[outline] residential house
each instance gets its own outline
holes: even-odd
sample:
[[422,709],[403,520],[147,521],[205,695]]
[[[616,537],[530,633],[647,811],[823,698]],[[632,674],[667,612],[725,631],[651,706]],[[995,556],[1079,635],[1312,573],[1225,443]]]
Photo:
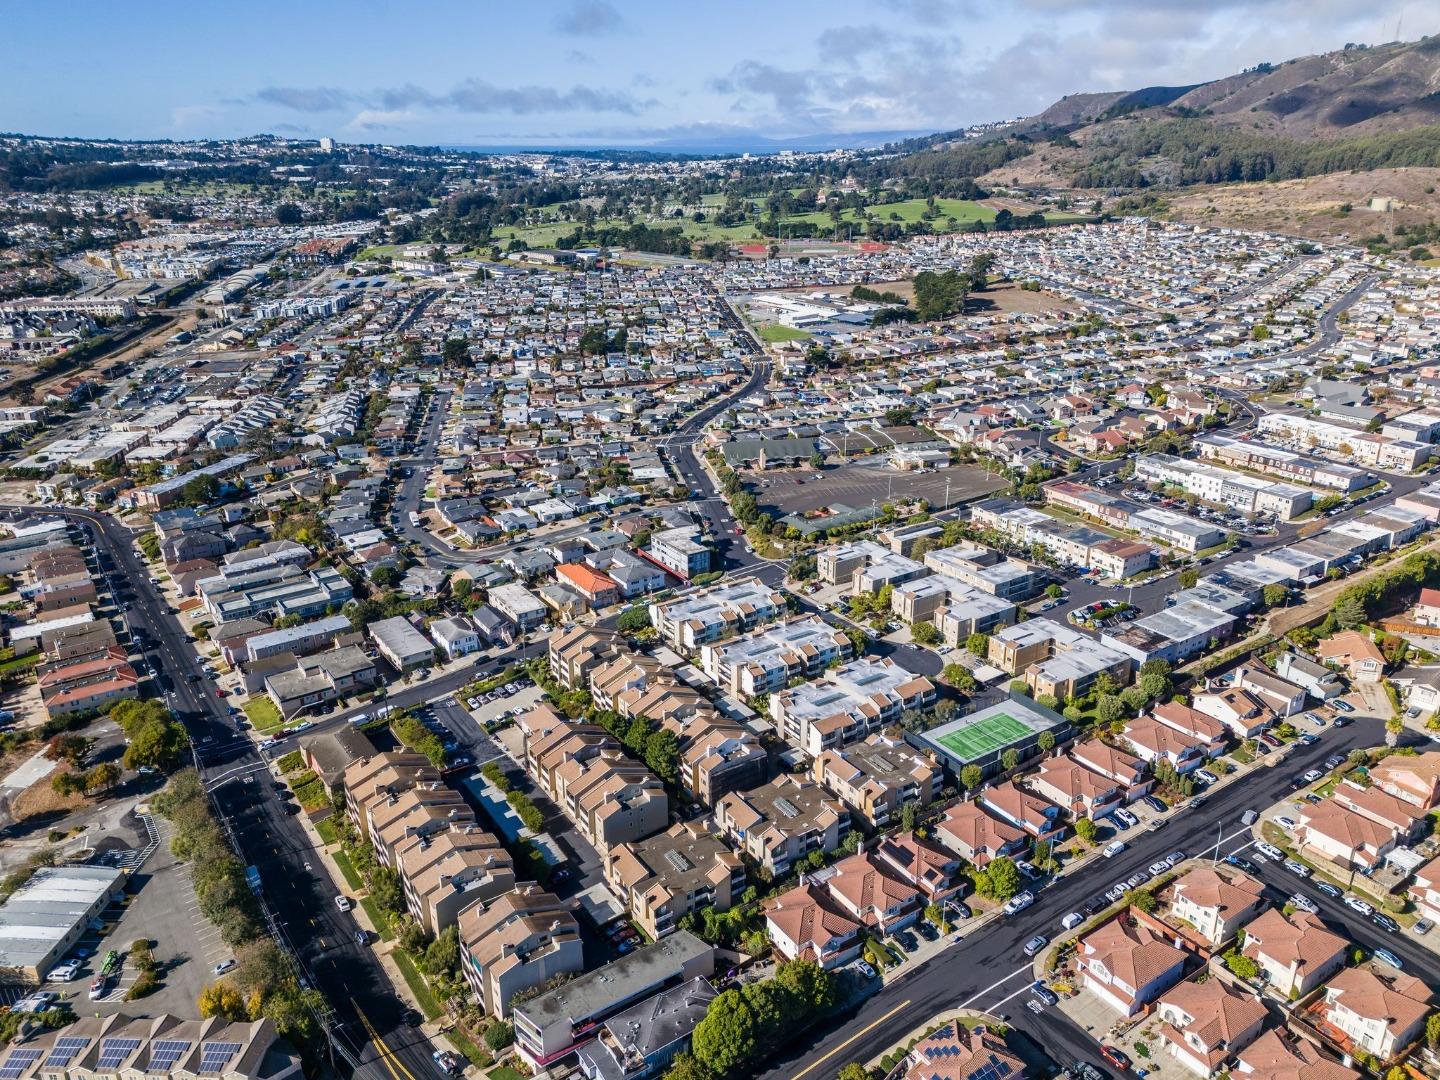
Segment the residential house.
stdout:
[[1123,785],[1127,801],[1133,801],[1149,793],[1155,782],[1149,775],[1145,761],[1108,744],[1097,738],[1092,738],[1073,744],[1069,751],[1070,757],[1080,764],[1106,779]]
[[941,843],[978,867],[984,868],[992,858],[1017,856],[1028,848],[1028,836],[1024,830],[988,814],[978,801],[967,801],[954,805],[936,826],[935,833]]
[[1343,969],[1330,980],[1324,991],[1324,1022],[1342,1035],[1346,1051],[1361,1050],[1383,1063],[1391,1060],[1417,1040],[1423,1032],[1427,1017],[1434,1008],[1435,994],[1421,979],[1377,962],[1369,966]]
[[1426,751],[1413,755],[1390,755],[1370,768],[1370,778],[1373,785],[1385,792],[1423,809],[1431,809],[1440,804],[1440,751]]
[[1330,931],[1318,916],[1298,910],[1286,915],[1280,909],[1270,908],[1247,925],[1243,953],[1257,962],[1268,977],[1269,986],[1284,997],[1304,996],[1319,986],[1343,966],[1350,946],[1348,939]]
[[1257,916],[1265,907],[1262,887],[1256,880],[1240,872],[1200,865],[1192,868],[1169,885],[1170,914],[1190,925],[1213,946],[1217,948],[1232,939],[1240,928]]
[[1344,671],[1353,682],[1378,682],[1383,675],[1385,664],[1384,658],[1379,649],[1369,637],[1355,630],[1340,632],[1318,643],[1316,652],[1319,659]]
[[1180,980],[1188,954],[1161,937],[1149,924],[1130,920],[1122,916],[1110,919],[1079,941],[1077,965],[1082,973],[1084,985],[1096,993],[1098,997],[1127,1017],[1134,1015]]
[[903,1080],[1019,1080],[1027,1074],[1025,1062],[1009,1050],[1003,1038],[983,1025],[968,1027],[960,1019],[953,1019],[922,1038],[911,1047],[905,1058]]
[[823,887],[808,883],[803,883],[766,902],[765,909],[767,936],[779,954],[788,960],[809,959],[828,970],[842,966],[859,956],[863,945],[862,926],[857,920],[838,910]]
[[1166,1052],[1187,1069],[1207,1079],[1224,1070],[1234,1054],[1259,1036],[1269,1015],[1266,1006],[1254,995],[1230,987],[1221,979],[1212,977],[1202,982],[1189,981],[1178,984],[1158,999],[1154,1013],[1162,1024],[1160,1035]]
[[1021,829],[1040,842],[1053,842],[1063,838],[1066,828],[1062,808],[1020,788],[1013,780],[983,790],[979,800],[987,811],[1011,825]]

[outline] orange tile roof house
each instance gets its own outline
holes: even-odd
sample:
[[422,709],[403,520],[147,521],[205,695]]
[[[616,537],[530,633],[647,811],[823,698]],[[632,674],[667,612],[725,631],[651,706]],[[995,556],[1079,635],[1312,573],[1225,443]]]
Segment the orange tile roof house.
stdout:
[[1235,735],[1240,738],[1252,738],[1264,731],[1274,721],[1274,715],[1264,702],[1247,690],[1227,686],[1194,694],[1192,700],[1194,709],[1218,720]]
[[1212,977],[1203,982],[1183,982],[1164,994],[1156,1004],[1156,1014],[1163,1023],[1161,1034],[1167,1052],[1192,1071],[1207,1078],[1222,1070],[1235,1053],[1260,1035],[1268,1015],[1267,1007],[1254,995],[1229,988],[1220,978]]
[[1422,917],[1433,921],[1440,918],[1440,855],[1429,860],[1416,869],[1408,889],[1408,895],[1417,906]]
[[981,791],[980,800],[986,810],[1041,840],[1059,840],[1065,831],[1064,813],[1061,808],[1021,788],[1013,780]]
[[1144,760],[1112,746],[1098,739],[1092,738],[1073,744],[1068,753],[1077,762],[1101,776],[1124,785],[1126,792],[1127,801],[1133,801],[1149,793],[1154,784]]
[[861,852],[833,864],[834,874],[826,879],[825,885],[831,896],[848,915],[865,925],[887,933],[913,923],[922,910],[923,902],[920,891],[913,885],[903,880],[870,852]]
[[1371,639],[1357,631],[1351,630],[1338,633],[1318,643],[1315,653],[1322,662],[1331,663],[1345,670],[1352,680],[1360,682],[1376,682],[1382,677],[1385,665],[1384,657]]
[[952,1020],[938,1030],[924,1037],[911,1048],[905,1060],[904,1080],[1018,1080],[1025,1075],[1025,1063],[1010,1051],[1001,1037],[983,1026],[968,1028],[959,1020]]
[[1074,817],[1087,817],[1096,822],[1126,803],[1124,785],[1101,775],[1065,756],[1044,759],[1037,774],[1030,777],[1029,782],[1037,794],[1063,808]]
[[836,909],[824,890],[818,886],[806,884],[790,889],[766,903],[765,910],[768,935],[772,943],[786,959],[809,958],[828,970],[840,966],[859,956],[862,944],[860,923]]
[[556,577],[581,593],[593,608],[602,608],[618,602],[620,595],[620,589],[616,582],[605,574],[596,571],[582,563],[563,563],[556,566],[555,571]]
[[958,856],[928,838],[922,838],[912,833],[900,833],[883,838],[874,850],[876,858],[902,879],[915,886],[923,895],[927,903],[963,895],[969,884],[968,878],[962,872],[964,864]]
[[992,858],[1014,855],[1026,849],[1029,840],[1025,832],[988,814],[978,802],[970,801],[957,804],[950,809],[936,827],[936,835],[943,844],[977,866],[983,868]]
[[1376,866],[1384,856],[1397,846],[1400,834],[1394,827],[1377,822],[1331,798],[1316,806],[1309,806],[1300,813],[1298,834],[1303,848],[1328,860],[1343,870],[1357,869],[1366,870]]
[[1262,887],[1259,882],[1240,872],[1224,872],[1208,866],[1196,866],[1170,884],[1171,914],[1191,925],[1212,945],[1217,947],[1233,938],[1240,927],[1252,920],[1265,906]]
[[1231,1072],[1248,1080],[1360,1080],[1361,1074],[1327,1057],[1305,1040],[1285,1037],[1277,1030],[1269,1030],[1236,1055],[1237,1068]]
[[1385,1063],[1421,1036],[1425,1022],[1435,1003],[1435,993],[1421,979],[1375,963],[1370,967],[1345,968],[1326,985],[1324,996],[1325,1020],[1355,1046]]
[[1430,809],[1440,803],[1440,751],[1426,751],[1415,755],[1392,755],[1383,759],[1370,769],[1370,777],[1375,786],[1385,792],[1423,809]]
[[1165,724],[1152,716],[1146,715],[1129,721],[1123,732],[1125,741],[1136,756],[1151,764],[1161,760],[1166,761],[1179,772],[1188,772],[1204,765],[1209,758],[1206,743]]
[[1298,910],[1287,916],[1274,907],[1266,911],[1246,927],[1246,937],[1243,952],[1258,963],[1269,976],[1270,985],[1285,997],[1297,992],[1303,996],[1320,985],[1333,973],[1343,966],[1349,945],[1348,940],[1330,931],[1317,916]]
[[1201,743],[1210,757],[1218,755],[1228,743],[1229,732],[1226,726],[1216,718],[1177,702],[1154,705],[1150,714],[1160,723],[1194,739]]
[[1363,787],[1347,779],[1335,787],[1331,800],[1363,817],[1396,831],[1404,843],[1418,838],[1428,820],[1428,816],[1423,809],[1377,787]]
[[1080,941],[1077,963],[1083,974],[1085,984],[1103,1000],[1126,1016],[1132,1016],[1180,980],[1188,954],[1161,937],[1147,925],[1136,922],[1127,925],[1127,918],[1122,914],[1103,924]]

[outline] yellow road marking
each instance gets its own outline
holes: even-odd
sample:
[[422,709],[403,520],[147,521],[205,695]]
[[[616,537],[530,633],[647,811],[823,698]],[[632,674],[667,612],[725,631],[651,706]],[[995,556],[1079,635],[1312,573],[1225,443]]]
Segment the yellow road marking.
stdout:
[[382,1037],[378,1033],[362,1010],[357,1006],[356,1011],[373,1042],[380,1048],[382,1061],[394,1080],[401,1080],[401,1073],[408,1080],[416,1080],[413,1075],[394,1053]]
[[908,998],[890,1011],[862,1029],[790,1078],[790,1080],[799,1080],[853,1043],[871,1030],[883,1023],[907,1007],[911,1003]]

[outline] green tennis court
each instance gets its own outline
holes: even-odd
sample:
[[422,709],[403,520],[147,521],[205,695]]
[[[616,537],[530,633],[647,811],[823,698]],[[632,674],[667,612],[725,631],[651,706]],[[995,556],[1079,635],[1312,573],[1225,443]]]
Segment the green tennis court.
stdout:
[[983,758],[1024,738],[1031,734],[1031,727],[1006,713],[996,713],[956,730],[937,736],[936,741],[962,761],[970,762]]

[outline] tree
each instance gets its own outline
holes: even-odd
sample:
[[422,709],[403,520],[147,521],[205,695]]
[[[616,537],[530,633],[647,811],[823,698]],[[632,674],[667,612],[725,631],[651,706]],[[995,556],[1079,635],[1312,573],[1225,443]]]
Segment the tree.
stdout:
[[756,1017],[739,989],[728,989],[712,1000],[704,1017],[695,1028],[692,1038],[692,1054],[714,1074],[727,1075],[749,1062],[758,1050]]
[[646,738],[644,749],[644,759],[647,766],[660,780],[668,785],[674,785],[678,779],[679,742],[676,734],[668,729],[662,728],[655,731]]
[[858,1062],[851,1062],[842,1067],[837,1076],[837,1080],[871,1080],[868,1070]]
[[220,483],[214,476],[207,474],[201,474],[190,479],[181,488],[181,501],[191,505],[202,505],[207,504],[215,498],[220,489]]
[[288,226],[300,224],[303,220],[303,214],[299,206],[291,202],[282,202],[275,209],[275,219],[278,224]]
[[1129,890],[1126,894],[1126,902],[1141,911],[1147,913],[1152,913],[1157,905],[1157,898],[1151,890],[1143,888]]
[[513,1044],[514,1040],[514,1032],[512,1024],[507,1021],[501,1021],[492,1025],[485,1030],[484,1039],[486,1045],[493,1054],[498,1054]]
[[960,782],[967,791],[975,791],[983,781],[983,771],[978,765],[968,764],[961,769],[960,776]]
[[625,609],[618,618],[616,625],[619,630],[626,633],[634,634],[650,628],[652,624],[650,614],[647,606],[643,604],[636,604]]
[[1002,768],[1007,772],[1012,770],[1018,765],[1019,759],[1019,750],[1013,747],[1009,747],[1002,754],[1001,760]]
[[1194,587],[1198,584],[1199,578],[1199,573],[1197,569],[1190,568],[1181,571],[1178,577],[1178,583],[1182,589],[1189,589]]
[[1102,723],[1111,724],[1123,717],[1124,708],[1120,698],[1113,694],[1102,694],[1096,702],[1096,716]]
[[978,658],[984,658],[988,657],[989,635],[978,631],[967,636],[965,646],[967,651]]
[[84,786],[87,794],[106,791],[115,787],[120,781],[122,774],[120,766],[113,762],[102,762],[84,776]]
[[1098,834],[1098,827],[1093,820],[1087,817],[1080,817],[1075,820],[1074,829],[1076,836],[1084,842],[1093,844]]
[[217,1016],[233,1022],[242,1022],[250,1020],[242,995],[227,979],[204,986],[197,998],[197,1008],[201,1019]]
[[1047,729],[1041,732],[1037,740],[1037,744],[1042,753],[1047,753],[1054,748],[1056,740],[1053,731]]
[[941,634],[932,622],[926,621],[915,623],[912,628],[912,637],[917,644],[931,646],[941,641]]
[[176,768],[188,747],[188,741],[184,728],[172,719],[162,706],[159,716],[151,712],[132,728],[125,729],[131,743],[126,749],[123,760],[126,767],[137,770],[146,766],[168,772]]
[[387,590],[392,589],[398,585],[402,576],[400,570],[393,565],[382,564],[370,572],[371,581],[377,588]]
[[1425,1040],[1431,1047],[1440,1045],[1440,1012],[1435,1012],[1428,1017],[1425,1024]]
[[1006,857],[996,857],[987,864],[986,873],[991,897],[998,901],[1006,901],[1020,892],[1023,884],[1020,874],[1013,860]]
[[82,774],[71,771],[58,772],[52,777],[51,784],[52,790],[61,797],[67,797],[83,793],[85,789],[85,782]]
[[1052,583],[1046,587],[1045,592],[1050,599],[1059,599],[1063,594],[1063,589],[1060,585]]
[[1334,617],[1341,628],[1346,630],[1355,629],[1365,624],[1368,617],[1364,601],[1357,595],[1351,593],[1347,590],[1337,601],[1333,610]]
[[669,1068],[663,1075],[663,1080],[715,1080],[714,1075],[711,1070],[690,1053],[680,1053],[672,1061]]
[[469,358],[469,346],[466,339],[458,337],[445,338],[442,348],[442,359],[447,364],[459,364]]

